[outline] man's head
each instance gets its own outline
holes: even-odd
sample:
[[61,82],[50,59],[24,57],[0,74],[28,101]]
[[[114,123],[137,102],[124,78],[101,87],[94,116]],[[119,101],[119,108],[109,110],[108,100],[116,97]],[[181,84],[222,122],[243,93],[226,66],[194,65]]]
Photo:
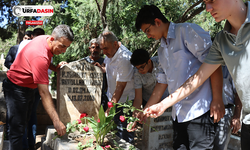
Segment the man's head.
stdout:
[[23,39],[24,40],[30,40],[32,36],[32,31],[26,31],[24,36]]
[[105,54],[108,58],[112,58],[115,54],[119,48],[118,40],[114,33],[111,31],[105,31],[101,33],[98,38],[98,43],[101,49],[103,50],[103,54]]
[[32,39],[40,35],[45,35],[45,31],[41,28],[35,28],[33,31],[32,35]]
[[51,51],[54,55],[58,55],[62,53],[66,52],[66,50],[70,45],[72,42],[74,38],[74,35],[72,30],[69,26],[65,25],[58,25],[53,31],[50,38],[49,37]]
[[89,43],[89,49],[91,54],[90,57],[93,58],[99,58],[100,56],[101,49],[100,48],[96,38],[92,39]]
[[136,21],[136,25],[135,23],[136,28],[138,31],[142,30],[143,32],[147,34],[148,38],[153,38],[157,40],[161,38],[163,35],[163,31],[166,30],[163,25],[165,22],[165,24],[169,23],[169,22],[159,9],[159,8],[154,5],[144,5],[140,10],[137,16]]
[[[235,0],[204,0],[204,2],[206,5],[206,11],[210,13],[213,18],[214,18],[216,22],[219,22],[225,19],[228,19],[229,17],[233,16],[232,12],[234,12],[229,10],[235,10],[237,6],[237,3],[236,5]],[[238,1],[240,3],[243,1],[240,1],[242,0]]]
[[139,73],[144,74],[146,74],[148,72],[152,72],[152,68],[153,68],[152,62],[148,53],[145,49],[138,49],[134,51],[132,55],[130,60],[131,64],[137,68],[139,72]]

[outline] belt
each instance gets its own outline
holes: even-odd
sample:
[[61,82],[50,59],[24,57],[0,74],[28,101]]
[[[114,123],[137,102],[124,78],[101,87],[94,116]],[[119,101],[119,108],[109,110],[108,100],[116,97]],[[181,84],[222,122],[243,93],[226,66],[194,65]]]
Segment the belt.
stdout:
[[224,108],[230,108],[234,107],[234,104],[229,104],[224,106],[226,107]]

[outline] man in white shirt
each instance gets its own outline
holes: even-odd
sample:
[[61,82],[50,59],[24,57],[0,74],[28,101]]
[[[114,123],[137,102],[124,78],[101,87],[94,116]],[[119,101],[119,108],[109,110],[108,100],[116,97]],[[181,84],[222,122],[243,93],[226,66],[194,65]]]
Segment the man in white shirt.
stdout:
[[[114,103],[121,103],[126,102],[127,98],[129,100],[133,100],[134,98],[134,92],[133,71],[133,67],[130,63],[130,58],[132,54],[126,47],[119,42],[117,38],[112,31],[105,31],[99,35],[98,40],[99,45],[105,55],[107,56],[104,61],[103,66],[105,65],[106,70],[106,74],[108,87],[107,96],[109,100],[110,101]],[[127,142],[132,143],[134,142],[134,133],[129,133],[126,129],[127,125],[127,121],[122,122],[119,120],[119,116],[123,115],[123,111],[121,110],[124,108],[118,108],[117,107],[116,112],[120,112],[114,117],[114,120],[117,125],[118,132],[116,134],[120,137],[127,141]],[[108,113],[110,109],[108,108],[105,113]]]

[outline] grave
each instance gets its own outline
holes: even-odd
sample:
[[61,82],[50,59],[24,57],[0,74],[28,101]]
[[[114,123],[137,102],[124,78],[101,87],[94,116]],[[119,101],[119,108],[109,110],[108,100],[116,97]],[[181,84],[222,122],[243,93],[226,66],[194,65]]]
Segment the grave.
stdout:
[[68,63],[70,64],[65,65],[61,68],[57,78],[57,110],[60,120],[65,124],[74,120],[79,119],[81,113],[87,113],[89,117],[94,116],[97,120],[100,106],[101,102],[101,98],[103,78],[103,74],[100,68],[90,63],[83,59],[76,61]]
[[171,113],[172,111],[172,107],[170,107],[160,116],[156,118],[148,118],[146,122],[147,123],[143,125],[143,134],[142,143],[145,143],[142,145],[142,149],[145,150],[172,150],[173,140],[173,129]]

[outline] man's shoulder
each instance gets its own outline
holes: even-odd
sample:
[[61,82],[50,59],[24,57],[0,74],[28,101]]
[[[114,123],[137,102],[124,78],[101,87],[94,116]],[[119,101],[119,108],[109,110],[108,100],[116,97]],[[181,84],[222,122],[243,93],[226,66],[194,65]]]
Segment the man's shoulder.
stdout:
[[180,30],[184,29],[189,30],[193,30],[194,29],[195,30],[200,29],[198,30],[203,30],[200,26],[194,23],[190,23],[184,22],[186,23],[177,23],[173,24],[175,25],[175,30]]

